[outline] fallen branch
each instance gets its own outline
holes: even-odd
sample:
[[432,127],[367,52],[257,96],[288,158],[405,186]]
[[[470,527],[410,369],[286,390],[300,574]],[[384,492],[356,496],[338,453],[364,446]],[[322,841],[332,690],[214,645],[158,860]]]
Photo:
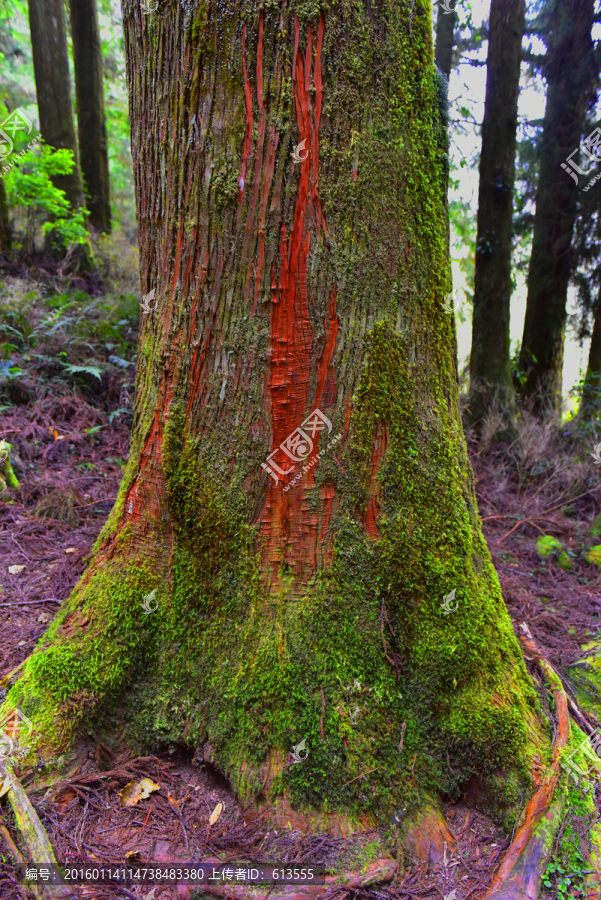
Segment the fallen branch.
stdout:
[[[12,780],[7,795],[15,815],[16,823],[25,843],[30,863],[35,865],[46,864],[57,865],[57,861],[52,847],[46,832],[30,800],[17,777],[0,762],[0,778],[4,782],[8,776]],[[77,900],[69,885],[38,884],[39,897],[51,900]]]
[[[520,525],[527,523],[531,524],[544,534],[546,532],[534,523],[537,521],[553,521],[544,516],[534,516],[523,519],[517,522],[515,526],[511,530],[501,537],[497,543],[499,544],[512,534]],[[566,531],[563,529],[555,523],[552,523],[561,531]]]
[[[329,896],[341,888],[346,892],[358,891],[373,885],[391,882],[397,871],[397,862],[390,859],[380,859],[368,866],[364,872],[327,875],[323,884],[283,885],[278,889],[278,885],[265,886],[234,884],[219,885],[202,884],[202,892],[234,900],[314,900],[327,894]],[[187,900],[191,897],[193,887],[180,886],[178,896]]]
[[[13,841],[8,829],[4,825],[0,825],[0,832],[9,851],[12,855],[16,864],[23,865],[25,861],[19,850]],[[37,885],[28,885],[29,892],[36,898],[40,897]]]

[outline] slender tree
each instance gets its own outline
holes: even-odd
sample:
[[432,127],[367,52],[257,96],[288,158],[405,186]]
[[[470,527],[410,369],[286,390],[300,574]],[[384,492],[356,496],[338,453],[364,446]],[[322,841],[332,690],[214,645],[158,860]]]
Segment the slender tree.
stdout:
[[[112,727],[151,748],[172,740],[195,748],[230,778],[239,799],[293,824],[306,813],[305,828],[390,821],[393,810],[407,806],[406,839],[441,863],[448,834],[431,807],[477,778],[481,796],[513,825],[521,793],[531,790],[529,734],[544,748],[549,741],[535,715],[538,702],[507,613],[480,526],[459,411],[453,326],[443,304],[450,280],[444,176],[447,139],[439,105],[427,4],[412,7],[400,0],[368,6],[358,2],[316,6],[239,1],[228,5],[195,1],[145,15],[126,2],[124,21],[144,295],[155,291],[142,320],[131,453],[118,498],[83,579],[21,671],[3,710],[19,704],[35,725],[32,739],[46,757],[95,725],[109,741]],[[290,765],[289,749],[305,741],[304,765]]]
[[525,18],[525,0],[492,0],[490,12],[487,77],[479,173],[479,190],[470,379],[469,418],[473,424],[480,422],[492,403],[507,411],[510,420],[514,406],[510,358],[510,300],[512,289],[511,267],[513,198],[521,52]]
[[449,79],[452,66],[453,51],[455,40],[455,28],[457,20],[457,14],[455,10],[455,0],[438,0],[437,9],[435,53],[435,61],[439,70]]
[[5,181],[0,174],[0,252],[5,253],[10,252],[12,244],[8,204]]
[[76,164],[70,174],[54,176],[52,180],[56,187],[63,190],[73,209],[83,205],[83,188],[79,166],[70,89],[68,53],[63,2],[59,0],[28,0],[30,29],[41,136],[47,145],[58,149],[65,148],[73,151]]
[[601,290],[597,297],[597,306],[594,314],[593,325],[586,375],[582,391],[582,396],[579,414],[581,418],[586,419],[599,415],[601,411]]
[[596,96],[598,69],[591,36],[594,8],[594,0],[552,0],[546,60],[543,69],[547,82],[547,96],[542,141],[532,248],[528,277],[528,298],[520,358],[521,367],[527,374],[521,393],[523,397],[531,400],[535,409],[541,411],[549,407],[559,413],[561,406],[561,389],[567,293],[571,270],[571,244],[577,207],[578,174],[573,171],[570,178],[568,159],[578,149],[583,133],[587,109]]
[[111,232],[110,188],[108,156],[108,145],[104,101],[102,54],[96,0],[70,0],[70,11],[74,66],[78,130],[79,156],[86,194],[86,205],[89,212],[89,221],[92,228],[102,232]]

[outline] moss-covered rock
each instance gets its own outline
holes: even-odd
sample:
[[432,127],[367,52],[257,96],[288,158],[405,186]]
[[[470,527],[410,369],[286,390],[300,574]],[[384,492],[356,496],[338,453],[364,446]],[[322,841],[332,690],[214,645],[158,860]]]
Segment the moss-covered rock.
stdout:
[[562,544],[557,538],[548,535],[544,535],[539,538],[536,545],[536,549],[538,553],[543,559],[555,562],[560,567],[565,570],[572,569],[572,561],[569,555],[564,549]]
[[595,545],[585,551],[583,555],[587,562],[597,566],[601,566],[601,545]]

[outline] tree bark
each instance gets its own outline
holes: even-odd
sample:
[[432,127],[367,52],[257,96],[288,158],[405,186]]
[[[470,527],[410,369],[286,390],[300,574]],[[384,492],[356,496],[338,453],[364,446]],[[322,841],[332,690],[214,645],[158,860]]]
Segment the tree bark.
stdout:
[[8,203],[5,183],[3,177],[0,175],[0,252],[5,253],[9,253],[12,245],[12,239]]
[[111,231],[110,184],[109,176],[108,145],[104,102],[102,54],[96,0],[70,0],[71,34],[72,34],[78,130],[79,155],[86,194],[86,203],[91,227],[98,231],[107,233]]
[[597,301],[587,367],[587,371],[583,388],[581,404],[579,411],[579,417],[589,419],[594,416],[598,416],[601,409],[601,290]]
[[[454,35],[457,16],[454,6],[451,12],[446,11],[440,0],[438,0],[438,4],[436,26],[435,59],[436,65],[449,80],[452,66],[452,60],[454,44]],[[450,0],[450,2],[455,2],[455,0]],[[450,4],[446,4],[451,8]]]
[[[481,531],[459,412],[453,324],[443,305],[450,278],[443,172],[448,140],[439,109],[429,15],[395,0],[384,7],[338,4],[323,15],[295,15],[287,5],[240,1],[233,4],[173,4],[154,16],[126,3],[124,20],[141,259],[145,305],[139,346],[136,403],[130,458],[115,506],[98,542],[89,568],[9,694],[53,745],[66,745],[92,720],[106,731],[119,718],[146,748],[173,741],[197,748],[230,779],[242,803],[273,807],[282,819],[314,828],[354,816],[355,825],[386,821],[400,805],[419,806],[477,777],[483,793],[498,810],[510,810],[530,785],[525,726],[537,702]],[[289,750],[306,741],[295,762]]]
[[52,180],[54,185],[65,192],[67,199],[73,208],[83,205],[83,188],[79,166],[70,89],[68,55],[64,10],[61,0],[28,0],[30,29],[41,136],[45,143],[54,148],[73,150],[75,165],[70,174],[53,176]]
[[598,74],[591,35],[594,7],[593,0],[556,1],[551,14],[547,59],[543,69],[548,87],[541,148],[540,170],[537,193],[532,248],[528,278],[528,297],[520,359],[521,368],[528,374],[520,394],[531,402],[538,413],[550,408],[559,414],[561,407],[561,393],[567,290],[571,269],[571,244],[577,205],[577,191],[588,178],[573,173],[573,178],[562,166],[581,142],[587,107],[595,99]]
[[505,431],[510,433],[514,407],[510,357],[510,323],[512,224],[517,118],[522,40],[525,20],[525,0],[492,0],[490,14],[487,77],[479,173],[479,191],[471,356],[470,361],[470,395],[468,420],[479,424],[492,405],[505,412],[507,422]]

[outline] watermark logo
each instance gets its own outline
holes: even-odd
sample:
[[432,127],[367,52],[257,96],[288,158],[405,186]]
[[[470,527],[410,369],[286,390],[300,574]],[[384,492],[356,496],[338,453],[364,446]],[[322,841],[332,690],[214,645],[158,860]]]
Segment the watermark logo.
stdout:
[[[582,790],[586,794],[595,784],[587,779],[592,776],[596,782],[601,781],[601,761],[600,757],[601,745],[601,732],[597,731],[589,738],[584,738],[578,746],[574,748],[570,754],[561,761],[560,765],[569,775],[578,786],[582,779]],[[595,772],[585,771],[576,764],[573,758],[579,751],[592,763]]]
[[0,738],[4,732],[4,728],[10,730],[17,739],[25,732],[24,737],[28,738],[33,729],[33,724],[27,716],[19,710],[15,708],[0,724]]
[[458,311],[461,303],[457,296],[457,288],[450,293],[446,295],[443,301],[442,305],[443,309],[447,314],[451,314]]
[[[149,314],[154,312],[157,308],[158,304],[158,300],[155,299],[155,289],[153,288],[150,292],[143,297],[143,300],[140,306],[143,315]],[[156,301],[153,306],[150,305],[152,300]]]
[[295,471],[295,466],[283,470],[273,459],[280,451],[290,460],[295,463],[304,462],[311,454],[314,448],[313,439],[317,433],[327,429],[329,435],[333,429],[332,422],[319,409],[315,409],[305,421],[286,438],[284,442],[267,457],[266,462],[260,464],[275,481],[276,486],[279,482],[279,475],[285,476]]
[[449,894],[445,895],[444,900],[459,900],[458,896],[457,889],[453,889]]
[[[306,739],[303,739],[300,743],[293,747],[291,752],[292,754],[292,764],[296,764],[304,762],[307,758],[310,752],[306,748]],[[304,755],[300,755],[303,753],[304,751]]]
[[601,464],[601,443],[594,446],[594,452],[590,454],[593,458],[596,465]]
[[0,159],[4,160],[14,151],[14,138],[17,131],[26,131],[27,135],[31,133],[34,124],[30,120],[20,109],[17,109],[0,124]]
[[151,4],[150,0],[141,0],[141,8],[144,14],[147,15],[156,11],[157,6]]
[[[580,152],[585,157],[592,163],[597,162],[601,159],[601,128],[597,127],[582,142],[566,159],[566,162],[559,165],[566,171],[578,186],[578,177],[575,173],[582,175],[586,175],[590,172],[591,165],[589,165],[588,171],[582,169],[573,161],[572,157]],[[587,190],[595,182],[593,181],[583,190]]]
[[141,605],[143,609],[145,615],[149,615],[157,610],[159,605],[158,600],[156,600],[156,605],[152,605],[155,601],[157,589],[153,589],[144,599]]
[[440,7],[443,11],[443,14],[450,14],[456,11],[455,7],[451,7],[450,4],[451,0],[444,0],[440,3]]
[[[20,739],[29,737],[33,729],[33,725],[30,719],[17,708],[5,718],[0,725],[0,763],[5,763],[10,760],[16,760],[27,755],[27,749],[17,750]],[[0,796],[8,791],[13,781],[10,773],[6,773],[0,792]]]
[[10,451],[6,445],[6,442],[0,441],[0,464],[4,463],[9,459]]
[[443,602],[441,608],[444,614],[448,615],[454,612],[458,609],[458,603],[457,601],[453,607],[451,602],[455,599],[456,589],[454,589],[447,595],[443,598]]
[[14,741],[7,735],[3,733],[0,733],[0,761],[6,759],[10,758],[14,752]]
[[[33,128],[33,124],[21,109],[15,109],[0,125],[0,161],[7,160],[14,150],[14,139],[17,131],[24,131],[29,135]],[[16,162],[18,158],[26,153],[39,142],[39,134],[24,148],[10,164],[2,167],[2,173],[7,172]]]
[[[308,150],[305,150],[306,139],[303,139],[294,149],[293,153],[291,154],[293,158],[293,164],[300,164],[308,158],[309,152]],[[301,151],[304,151],[304,155],[305,156],[301,155]]]
[[320,451],[305,465],[303,465],[301,471],[297,473],[290,483],[283,488],[284,492],[286,492],[297,485],[302,478],[302,474],[307,472],[317,464],[318,460],[333,448],[335,447],[342,437],[342,432],[340,432],[333,437],[329,444]]
[[4,796],[8,792],[12,785],[14,781],[14,777],[11,773],[7,773],[2,782],[0,782],[0,797]]

